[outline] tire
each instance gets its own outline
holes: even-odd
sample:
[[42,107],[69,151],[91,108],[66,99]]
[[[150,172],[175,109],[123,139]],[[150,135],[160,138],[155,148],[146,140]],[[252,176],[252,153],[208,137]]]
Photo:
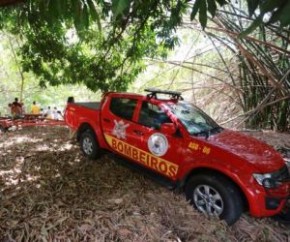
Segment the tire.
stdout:
[[224,177],[220,175],[214,174],[202,174],[200,175],[195,175],[190,179],[186,185],[185,190],[186,197],[195,208],[199,211],[207,215],[212,216],[217,216],[221,219],[226,221],[228,225],[234,224],[240,217],[243,211],[243,203],[241,195],[239,191],[235,185],[230,181]]
[[2,133],[6,132],[6,129],[2,126],[0,124],[0,133]]
[[93,131],[89,129],[81,133],[80,140],[80,146],[82,151],[84,155],[90,159],[96,159],[100,157],[101,156],[101,152],[99,144]]

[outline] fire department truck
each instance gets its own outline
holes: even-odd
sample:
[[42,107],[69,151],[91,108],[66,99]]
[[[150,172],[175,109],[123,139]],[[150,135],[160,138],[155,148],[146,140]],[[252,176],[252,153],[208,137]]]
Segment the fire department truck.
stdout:
[[216,216],[224,220],[230,225],[236,222],[244,211],[248,211],[252,216],[259,217],[272,216],[281,212],[285,205],[290,193],[290,177],[287,165],[279,153],[266,144],[242,133],[223,128],[200,109],[190,103],[183,100],[181,93],[172,91],[164,91],[156,89],[146,89],[148,95],[142,95],[131,93],[109,92],[105,94],[100,102],[80,103],[68,102],[65,113],[65,123],[77,133],[76,137],[85,156],[92,159],[99,158],[105,151],[113,153],[123,158],[127,164],[142,171],[175,189],[182,189],[185,193],[187,199],[197,210],[205,214]]

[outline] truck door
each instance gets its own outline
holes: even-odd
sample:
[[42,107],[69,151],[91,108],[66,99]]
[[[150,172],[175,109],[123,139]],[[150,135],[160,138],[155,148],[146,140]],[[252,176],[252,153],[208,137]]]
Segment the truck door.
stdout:
[[119,154],[128,158],[140,165],[150,169],[175,181],[178,172],[179,164],[183,159],[183,139],[177,135],[163,133],[159,130],[161,123],[172,122],[166,114],[156,106],[147,102],[132,98],[120,97],[113,97],[105,105],[104,109],[107,110],[101,117],[103,130],[106,141],[110,148]]
[[112,96],[107,99],[103,107],[103,111],[101,115],[101,119],[102,127],[105,139],[107,143],[115,152],[122,153],[127,146],[124,144],[131,144],[132,140],[131,136],[134,135],[134,132],[136,124],[133,120],[135,115],[138,102],[138,98],[132,98],[124,97],[116,95],[117,96]]
[[179,167],[184,160],[185,159],[186,151],[183,138],[181,134],[177,133],[170,133],[161,131],[161,125],[166,123],[173,125],[173,122],[167,115],[163,110],[156,105],[151,103],[146,100],[142,102],[138,118],[138,129],[141,130],[142,135],[140,135],[139,140],[136,136],[136,143],[139,142],[139,146],[143,150],[148,154],[148,166],[152,169],[168,177],[175,181]]
[[185,154],[184,143],[181,135],[162,132],[160,128],[162,124],[167,123],[173,124],[172,120],[167,115],[167,114],[156,105],[151,103],[146,100],[142,102],[140,109],[137,116],[136,124],[132,131],[134,135],[130,135],[131,141],[138,150],[133,158],[143,165],[175,181],[180,163],[182,162]]

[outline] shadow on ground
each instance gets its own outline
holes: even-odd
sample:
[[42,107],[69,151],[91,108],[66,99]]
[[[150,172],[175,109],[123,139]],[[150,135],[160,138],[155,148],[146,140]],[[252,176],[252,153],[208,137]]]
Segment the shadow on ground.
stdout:
[[70,144],[68,137],[68,130],[63,127],[32,127],[0,135],[0,241],[112,241],[257,241],[287,241],[290,237],[289,228],[270,219],[255,219],[245,215],[232,227],[228,227],[222,222],[204,217],[195,211],[186,201],[182,194],[170,191],[145,177],[118,164],[107,155],[96,161],[87,160],[80,152],[78,145]]

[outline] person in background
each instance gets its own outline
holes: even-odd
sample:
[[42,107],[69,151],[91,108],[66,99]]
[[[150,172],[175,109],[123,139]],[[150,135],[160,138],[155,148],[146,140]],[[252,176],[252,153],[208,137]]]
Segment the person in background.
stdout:
[[52,115],[54,120],[59,120],[58,116],[58,112],[57,107],[54,107],[53,112],[52,110]]
[[33,103],[31,107],[31,114],[38,114],[36,115],[40,114],[40,108],[36,103],[36,101],[33,101]]
[[19,104],[18,99],[17,97],[13,100],[15,101],[11,104],[15,106],[20,106],[20,102]]
[[75,101],[73,96],[69,96],[71,97],[68,97],[67,102],[68,103],[74,103]]
[[52,119],[53,118],[52,115],[52,111],[50,106],[49,105],[46,111],[46,118],[48,119]]
[[7,109],[7,113],[9,118],[13,117],[12,108],[12,103],[9,103]]
[[58,120],[64,120],[64,118],[62,113],[59,109],[57,112],[58,118]]
[[21,108],[21,116],[24,116],[26,112],[25,109],[25,107],[24,102],[20,102]]
[[14,101],[11,106],[11,113],[13,118],[20,118],[22,114],[22,107],[21,103],[18,102],[18,98],[15,98]]

